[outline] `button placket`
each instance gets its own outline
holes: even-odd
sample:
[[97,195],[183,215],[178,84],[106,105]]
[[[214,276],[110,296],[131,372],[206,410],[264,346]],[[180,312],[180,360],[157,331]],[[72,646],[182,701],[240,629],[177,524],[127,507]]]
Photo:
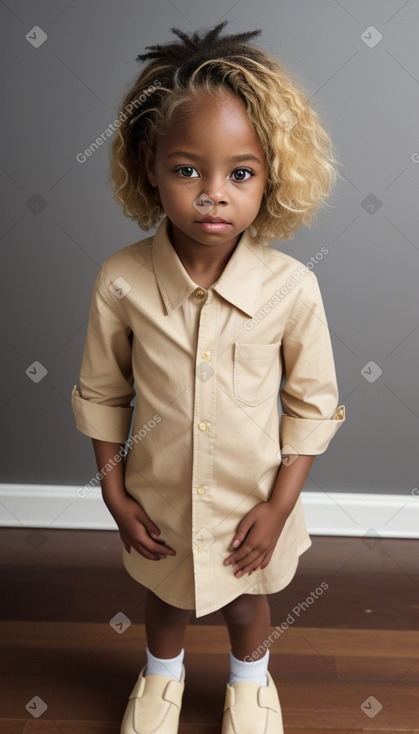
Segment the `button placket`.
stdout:
[[206,301],[202,305],[200,313],[196,354],[196,367],[194,405],[194,435],[192,485],[192,530],[196,604],[205,606],[209,603],[212,585],[209,579],[209,565],[210,557],[207,552],[214,539],[210,530],[212,509],[211,508],[211,488],[214,447],[214,416],[215,395],[214,348],[216,336],[216,305],[212,291],[204,291],[204,296],[200,296],[196,290],[194,295],[198,298],[206,297]]

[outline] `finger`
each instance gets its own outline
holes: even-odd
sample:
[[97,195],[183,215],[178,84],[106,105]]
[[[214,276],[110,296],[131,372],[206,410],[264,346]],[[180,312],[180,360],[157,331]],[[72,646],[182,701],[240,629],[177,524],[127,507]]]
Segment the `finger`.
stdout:
[[226,558],[223,565],[228,565],[238,563],[244,559],[248,554],[255,549],[249,545],[243,545],[240,549]]
[[156,536],[160,535],[160,529],[148,515],[141,504],[137,501],[137,512],[135,512],[135,517],[147,531],[148,535],[155,534]]
[[223,562],[223,564],[227,566],[235,564],[237,561],[244,557],[248,553],[246,552],[240,554],[239,556],[236,552],[227,557]]
[[127,552],[130,552],[130,544],[120,532],[120,535],[121,541],[125,548]]
[[167,545],[166,545],[164,541],[153,541],[148,543],[146,547],[147,547],[150,551],[162,556],[175,555],[176,553],[174,549]]
[[139,514],[137,514],[137,519],[145,528],[147,532],[150,536],[154,536],[158,537],[161,532],[159,527],[154,522],[147,514],[142,506]]
[[160,536],[161,532],[159,528],[153,522],[149,520],[148,522],[144,523],[145,527],[146,527],[147,531],[152,538],[156,539]]
[[258,568],[260,561],[260,556],[258,556],[257,559],[252,561],[248,563],[240,569],[235,571],[235,575],[238,579],[239,578],[247,573],[251,573]]
[[262,563],[261,564],[261,569],[265,568],[269,563],[272,557],[273,551],[266,555]]
[[234,548],[238,548],[245,538],[253,524],[253,520],[245,518],[239,523],[236,529],[236,532],[233,539],[231,544]]
[[163,559],[167,557],[167,555],[174,555],[176,554],[175,550],[165,546],[161,543],[153,543],[151,545],[143,541],[138,541],[137,546],[140,553],[145,556],[151,560],[158,560]]
[[[256,563],[260,563],[261,558],[260,553],[256,550],[249,553],[242,559],[233,565],[234,573],[236,575],[241,572],[245,569],[250,570],[250,568],[254,568],[256,565]],[[239,574],[243,576],[243,573]]]
[[150,548],[146,542],[141,538],[134,540],[130,542],[131,546],[139,553],[149,560],[158,560],[162,557],[161,550],[161,544],[152,544],[157,545],[158,551],[156,552],[154,548]]
[[133,545],[136,551],[146,558],[150,560],[161,560],[161,556],[151,552],[142,544],[141,543],[137,543]]
[[161,540],[157,538],[153,540],[148,533],[146,528],[143,524],[139,534],[139,542],[151,552],[165,557],[167,555],[175,555],[175,550],[166,544],[166,543],[162,538]]

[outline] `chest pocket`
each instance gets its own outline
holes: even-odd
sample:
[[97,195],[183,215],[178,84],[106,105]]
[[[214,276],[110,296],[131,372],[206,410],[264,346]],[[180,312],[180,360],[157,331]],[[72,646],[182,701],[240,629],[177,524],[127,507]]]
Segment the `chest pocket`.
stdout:
[[277,393],[279,389],[279,376],[280,364],[279,353],[280,343],[266,345],[234,343],[234,372],[233,379],[235,396],[237,400],[250,406],[257,406]]

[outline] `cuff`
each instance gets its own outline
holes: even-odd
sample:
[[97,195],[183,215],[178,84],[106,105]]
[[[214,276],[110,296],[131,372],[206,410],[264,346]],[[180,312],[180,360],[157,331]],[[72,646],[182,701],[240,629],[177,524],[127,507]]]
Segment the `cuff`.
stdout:
[[340,405],[335,411],[331,419],[317,420],[294,417],[284,414],[281,419],[281,453],[286,454],[317,455],[325,452],[331,440],[339,428],[345,420],[345,405]]
[[122,407],[113,407],[95,403],[82,397],[77,385],[74,385],[71,396],[71,401],[77,428],[80,432],[95,439],[123,444],[127,441],[129,434],[134,406]]

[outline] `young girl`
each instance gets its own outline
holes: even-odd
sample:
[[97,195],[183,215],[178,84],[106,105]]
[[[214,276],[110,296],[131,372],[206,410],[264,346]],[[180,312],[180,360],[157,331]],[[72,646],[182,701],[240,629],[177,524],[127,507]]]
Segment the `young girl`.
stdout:
[[[274,239],[289,239],[301,223],[308,224],[335,181],[336,173],[330,140],[300,87],[274,58],[247,41],[261,31],[220,37],[224,21],[202,36],[173,29],[181,41],[151,48],[137,59],[150,61],[123,100],[113,147],[111,173],[116,199],[144,231],[158,225],[156,234],[120,249],[105,260],[95,280],[79,383],[73,387],[72,402],[78,429],[92,438],[105,502],[120,530],[124,565],[131,576],[148,589],[145,613],[147,660],[130,695],[120,734],[176,734],[185,680],[183,639],[192,611],[199,617],[220,609],[228,628],[231,650],[222,727],[222,734],[277,734],[283,731],[279,697],[269,670],[270,609],[266,595],[283,589],[295,574],[299,556],[310,546],[299,495],[315,456],[324,452],[345,418],[345,406],[339,406],[332,346],[317,278],[309,267],[268,245]],[[279,417],[278,394],[284,411]]]

